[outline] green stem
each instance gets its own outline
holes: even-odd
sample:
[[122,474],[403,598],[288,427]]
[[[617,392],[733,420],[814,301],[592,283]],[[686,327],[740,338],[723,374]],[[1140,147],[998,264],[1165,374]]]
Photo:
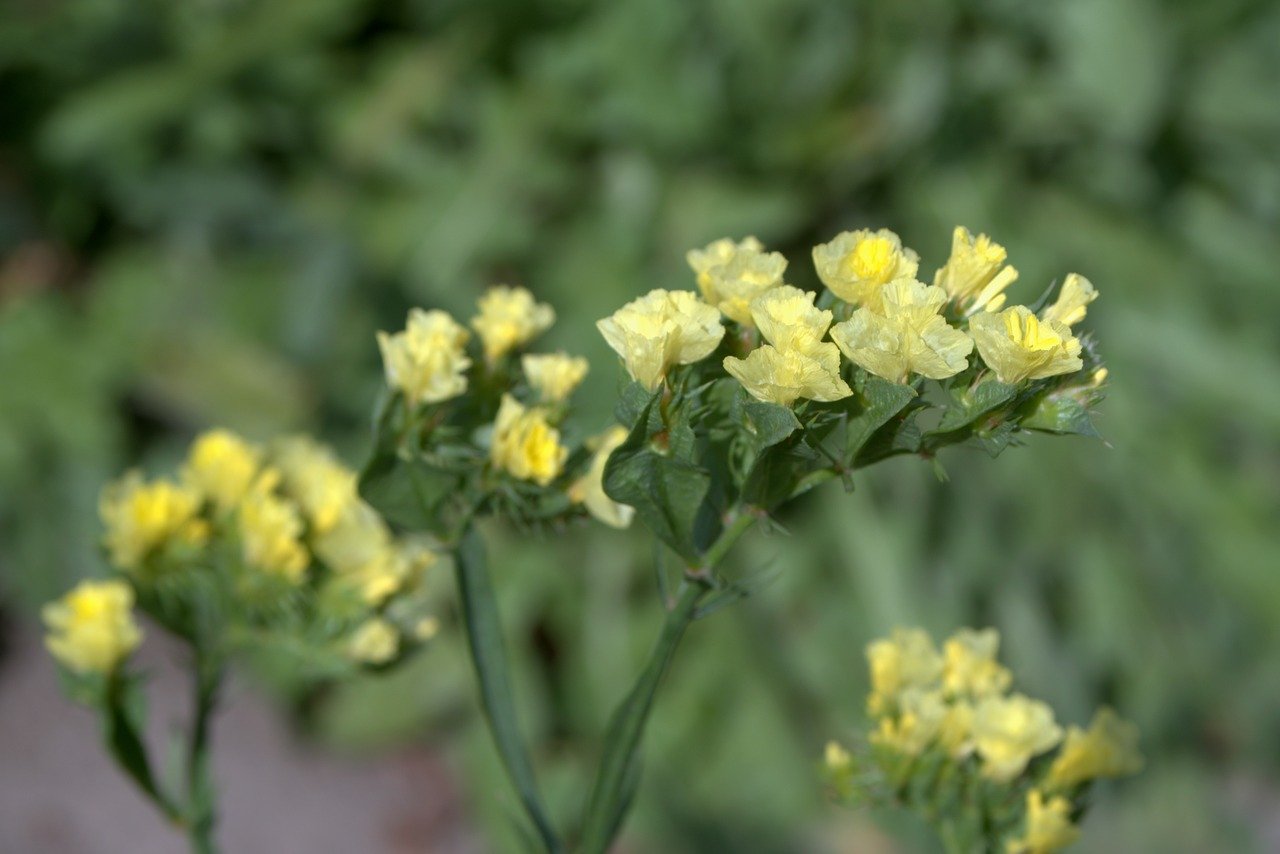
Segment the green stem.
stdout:
[[757,516],[751,511],[737,513],[697,565],[686,572],[686,581],[677,600],[666,616],[660,635],[637,681],[612,716],[605,738],[605,748],[587,805],[582,834],[581,851],[585,854],[603,854],[615,839],[629,810],[639,778],[639,752],[646,724],[662,680],[672,661],[686,629],[696,618],[700,604],[714,588],[712,572],[742,535],[755,523]]
[[196,646],[195,651],[193,686],[193,718],[189,741],[187,767],[187,827],[192,849],[195,854],[213,854],[218,850],[213,836],[216,819],[216,793],[212,778],[210,752],[212,718],[217,705],[223,677],[222,663]]

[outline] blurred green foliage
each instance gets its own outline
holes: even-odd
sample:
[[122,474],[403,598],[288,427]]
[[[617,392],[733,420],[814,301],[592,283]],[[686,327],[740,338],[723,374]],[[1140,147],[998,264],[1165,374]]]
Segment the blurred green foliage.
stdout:
[[[580,400],[596,423],[606,423],[618,376],[591,323],[649,287],[691,287],[682,253],[715,237],[753,233],[791,258],[791,281],[814,287],[807,248],[843,228],[890,226],[924,256],[923,273],[941,263],[954,223],[994,234],[1023,274],[1015,297],[1030,300],[1069,269],[1086,274],[1104,294],[1089,316],[1113,373],[1099,426],[1110,442],[1041,442],[995,462],[947,456],[948,486],[908,462],[885,465],[848,497],[828,486],[786,521],[801,536],[756,541],[740,551],[743,571],[773,563],[780,579],[754,599],[696,627],[657,714],[633,841],[637,850],[846,850],[875,845],[878,832],[823,805],[814,768],[822,740],[858,730],[865,684],[862,644],[900,621],[946,633],[960,624],[1000,626],[1018,680],[1076,722],[1106,700],[1143,725],[1149,771],[1093,815],[1082,850],[1270,850],[1280,834],[1280,668],[1280,380],[1280,98],[1280,7],[1265,0],[843,3],[815,0],[471,0],[14,0],[0,9],[0,584],[26,610],[97,568],[95,493],[120,468],[169,460],[193,430],[218,422],[261,438],[285,429],[316,429],[359,460],[379,378],[372,336],[417,303],[469,315],[476,294],[494,280],[527,284],[561,313],[547,343],[588,354],[596,367]],[[647,545],[634,536],[588,531],[565,542],[495,543],[495,574],[517,635],[525,701],[557,808],[572,809],[591,757],[569,751],[570,735],[597,735],[657,627]],[[319,715],[324,737],[343,743],[382,743],[430,729],[464,756],[476,791],[501,791],[492,750],[476,721],[459,638],[452,631],[414,672],[340,693]],[[910,850],[926,845],[918,830],[887,817]],[[475,822],[502,835],[511,804]]]

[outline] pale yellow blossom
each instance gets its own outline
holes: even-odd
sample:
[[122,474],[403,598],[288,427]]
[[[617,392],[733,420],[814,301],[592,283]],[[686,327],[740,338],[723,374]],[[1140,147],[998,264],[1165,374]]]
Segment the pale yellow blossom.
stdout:
[[1001,382],[1012,384],[1078,371],[1082,368],[1081,345],[1066,326],[1054,320],[1040,321],[1027,307],[1018,305],[997,314],[987,313],[976,315],[970,319],[970,333],[983,360]]
[[939,313],[946,300],[944,291],[905,277],[894,281],[882,288],[880,309],[860,308],[847,320],[831,329],[832,340],[850,360],[871,373],[896,383],[905,383],[912,373],[934,379],[942,379],[955,375],[967,367],[967,357],[973,348],[973,342],[966,334],[950,326]]
[[1040,791],[1034,789],[1028,792],[1026,806],[1025,835],[1007,842],[1006,854],[1052,854],[1074,843],[1079,837],[1081,831],[1071,822],[1071,803],[1062,797],[1054,797],[1046,800]]
[[377,605],[417,580],[437,558],[429,550],[397,542],[386,524],[373,508],[361,500],[353,500],[330,529],[313,536],[313,548],[317,556],[338,578],[355,589],[368,604]]
[[909,689],[936,687],[943,670],[943,660],[928,633],[919,629],[896,628],[889,638],[878,639],[867,645],[866,654],[870,668],[871,690],[868,701],[868,712],[877,716],[887,714],[895,708],[903,692]]
[[1058,789],[1068,789],[1092,779],[1121,777],[1136,773],[1142,768],[1143,762],[1138,747],[1138,731],[1136,726],[1121,719],[1110,709],[1105,708],[1098,711],[1087,731],[1074,726],[1068,729],[1064,743],[1049,770],[1048,786]]
[[1000,782],[1006,782],[1018,776],[1032,758],[1051,749],[1061,741],[1063,731],[1054,720],[1053,712],[1047,704],[1015,693],[1007,697],[988,696],[974,705],[973,734],[975,748],[982,761],[982,771],[985,776]]
[[569,451],[560,444],[560,433],[547,421],[546,413],[539,408],[526,408],[510,395],[504,395],[494,425],[491,449],[491,460],[496,467],[519,479],[533,481],[544,487],[559,476]]
[[266,574],[278,576],[294,584],[301,583],[310,561],[309,554],[302,541],[304,526],[302,515],[296,505],[275,491],[280,479],[279,472],[268,468],[259,477],[239,506],[238,519],[243,559],[247,565]]
[[742,384],[749,394],[761,401],[789,406],[799,399],[834,401],[850,396],[853,391],[841,377],[839,350],[832,343],[801,339],[793,342],[785,349],[764,345],[750,352],[746,358],[726,357],[723,361],[724,369]]
[[235,507],[248,491],[261,464],[261,452],[241,437],[228,430],[217,429],[200,434],[193,443],[182,471],[182,482],[211,500],[220,511],[227,511]]
[[783,285],[765,292],[753,300],[750,307],[752,319],[766,341],[781,350],[790,349],[795,342],[818,342],[824,338],[833,318],[832,312],[816,308],[814,304],[815,294],[803,291],[790,285]]
[[567,400],[582,382],[589,370],[588,361],[582,357],[574,357],[561,352],[552,354],[525,354],[521,361],[523,372],[530,385],[537,393],[542,401],[549,403],[558,403]]
[[47,649],[63,665],[79,673],[110,673],[141,643],[142,634],[132,615],[134,593],[128,584],[118,580],[103,581],[83,581],[60,599],[45,606],[41,614],[48,631],[45,641]]
[[1041,311],[1040,319],[1047,322],[1057,322],[1067,327],[1074,326],[1086,317],[1088,305],[1097,298],[1098,292],[1089,280],[1075,273],[1069,273],[1064,280],[1057,298],[1054,303]]
[[999,311],[1007,298],[1004,292],[1019,276],[1015,267],[1005,265],[1007,253],[1004,247],[994,242],[986,234],[980,234],[975,238],[965,227],[957,226],[954,231],[950,257],[944,266],[936,272],[933,284],[943,289],[949,297],[970,314],[982,311]]
[[692,364],[709,356],[719,344],[724,334],[719,312],[690,292],[657,289],[627,304],[609,317],[598,321],[597,327],[609,345],[623,360],[629,374],[649,391],[657,390],[670,369],[678,365]]
[[944,666],[943,675],[943,687],[949,695],[979,698],[1007,691],[1012,679],[1011,673],[996,660],[999,646],[999,632],[995,629],[974,630],[965,628],[957,632],[945,642],[943,649]]
[[896,714],[881,717],[878,728],[870,737],[872,743],[887,747],[895,751],[915,756],[923,752],[937,740],[947,719],[949,710],[940,691],[911,688],[901,693],[898,699]]
[[726,239],[717,240],[700,250],[691,250],[687,255],[688,262],[696,274],[696,280],[704,299],[731,320],[748,325],[752,323],[750,305],[754,298],[781,284],[787,261],[779,252],[765,252],[762,244],[753,237],[748,237],[739,243]]
[[628,432],[625,427],[616,424],[595,440],[597,445],[587,472],[572,485],[569,491],[569,497],[573,502],[583,504],[591,515],[606,525],[621,529],[630,525],[635,513],[634,508],[615,501],[606,494],[603,487],[604,472],[610,455],[627,440]]
[[282,486],[286,494],[301,506],[308,520],[313,534],[323,534],[335,525],[353,502],[357,501],[357,475],[334,457],[331,451],[308,437],[295,436],[281,439],[273,446],[272,463],[282,476]]
[[915,277],[918,269],[918,254],[903,246],[897,234],[886,229],[876,231],[862,230],[841,233],[829,242],[813,248],[813,258],[819,278],[838,297],[846,302],[879,309],[882,287],[895,279]]
[[348,640],[346,651],[348,656],[356,662],[377,665],[386,663],[395,658],[399,651],[400,637],[396,628],[386,620],[381,618],[371,618],[358,627]]
[[440,402],[462,395],[467,387],[466,371],[472,366],[464,348],[470,334],[445,311],[414,308],[409,313],[405,330],[394,334],[379,331],[377,339],[384,363],[385,374],[389,386],[402,392],[410,406]]
[[479,314],[470,321],[480,339],[487,359],[493,361],[526,344],[552,326],[555,320],[555,310],[549,305],[538,303],[526,288],[499,285],[489,289],[478,301]]
[[148,483],[135,471],[105,488],[99,503],[100,516],[106,530],[104,540],[111,562],[120,569],[137,570],[149,555],[171,543],[195,546],[203,544],[208,538],[209,524],[198,515],[202,504],[200,493],[191,487],[161,480]]

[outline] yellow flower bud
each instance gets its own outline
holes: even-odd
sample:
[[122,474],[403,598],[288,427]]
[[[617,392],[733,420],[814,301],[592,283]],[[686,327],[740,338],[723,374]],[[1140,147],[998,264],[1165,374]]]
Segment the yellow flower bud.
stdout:
[[717,240],[701,250],[691,250],[687,255],[688,264],[695,270],[697,283],[706,302],[720,310],[725,316],[739,323],[748,325],[752,323],[750,304],[755,297],[781,284],[787,261],[779,252],[764,253],[762,244],[752,236],[739,243],[726,239]]
[[1136,773],[1142,769],[1143,761],[1137,745],[1139,736],[1137,727],[1119,718],[1111,709],[1104,708],[1097,711],[1088,731],[1073,726],[1069,728],[1062,748],[1049,770],[1048,785],[1052,788],[1065,790],[1092,779],[1120,777]]
[[949,709],[939,691],[914,688],[905,691],[899,696],[897,714],[881,718],[878,729],[870,736],[871,742],[914,757],[925,751],[938,737],[947,718]]
[[963,306],[969,314],[981,311],[998,311],[1004,304],[1006,297],[1004,292],[1018,277],[1018,271],[1012,266],[1004,266],[1007,255],[1005,248],[991,240],[986,234],[979,234],[976,239],[965,227],[957,226],[954,231],[951,253],[945,265],[936,272],[933,284],[946,292],[950,299]]
[[995,694],[1000,694],[1007,690],[1012,680],[1010,672],[996,661],[999,644],[999,632],[991,628],[978,631],[966,628],[959,631],[944,643],[943,654],[944,659],[943,686],[948,695],[980,698]]
[[621,529],[629,526],[634,516],[634,508],[614,501],[604,492],[603,483],[604,471],[610,455],[626,441],[629,432],[623,427],[616,424],[596,439],[597,445],[587,472],[572,485],[568,494],[571,501],[583,504],[591,515],[606,525]]
[[1097,298],[1098,293],[1089,280],[1075,273],[1070,273],[1066,276],[1055,302],[1041,312],[1040,319],[1046,322],[1057,322],[1067,327],[1071,327],[1083,320],[1087,313],[1087,306]]
[[48,650],[63,665],[79,673],[110,673],[141,643],[142,634],[132,615],[134,595],[128,584],[118,580],[82,582],[60,599],[45,606],[41,614],[48,631],[45,642]]
[[464,348],[470,333],[445,312],[437,310],[427,311],[415,307],[409,314],[405,330],[394,334],[379,331],[377,338],[383,359],[386,378],[389,386],[402,392],[410,406],[440,402],[462,395],[467,387],[466,371],[471,365]]
[[970,331],[979,353],[1001,382],[1012,384],[1078,371],[1082,368],[1081,345],[1066,326],[1054,320],[1041,321],[1024,306],[1014,306],[997,314],[987,313],[976,315],[970,319]]
[[723,361],[724,369],[740,382],[751,395],[761,401],[789,406],[801,398],[822,401],[834,401],[850,396],[853,391],[841,377],[839,352],[835,345],[823,342],[801,339],[795,341],[785,350],[766,344],[754,350],[744,359],[726,357]]
[[989,696],[978,702],[974,709],[973,728],[974,745],[982,761],[982,771],[984,775],[999,782],[1007,782],[1020,775],[1032,758],[1056,746],[1062,738],[1062,729],[1055,723],[1053,713],[1048,705],[1015,693],[1007,697]]
[[175,542],[188,545],[201,545],[207,540],[209,529],[207,522],[200,518],[201,497],[195,489],[165,481],[144,482],[140,474],[133,472],[104,490],[99,505],[99,512],[106,530],[105,542],[112,564],[124,570],[137,570],[148,556],[162,547]]
[[934,379],[942,379],[955,375],[967,367],[967,357],[973,348],[973,341],[964,333],[950,326],[938,312],[947,301],[942,290],[909,278],[894,280],[882,288],[880,310],[865,307],[858,309],[849,320],[836,325],[831,331],[832,340],[851,361],[871,373],[896,383],[906,383],[912,373]]
[[628,373],[650,391],[656,390],[672,367],[694,363],[707,357],[717,348],[724,334],[719,312],[689,292],[656,289],[624,306],[611,316],[598,322],[597,327],[609,345],[624,361]]
[[790,285],[783,285],[765,292],[751,302],[751,316],[765,341],[781,350],[790,349],[795,342],[817,342],[823,339],[833,318],[832,312],[814,307],[815,294],[803,291]]
[[572,357],[562,352],[553,354],[527,354],[522,357],[522,369],[529,384],[537,393],[542,401],[549,403],[558,403],[567,400],[582,382],[588,372],[589,365],[586,359],[581,357]]
[[544,487],[559,476],[569,451],[560,444],[559,432],[549,424],[543,411],[537,408],[528,409],[509,395],[504,395],[495,421],[491,449],[491,462],[498,468],[521,480],[530,480]]
[[827,772],[834,775],[843,775],[848,773],[852,770],[853,762],[852,756],[846,748],[834,741],[828,741],[824,748],[823,763]]
[[284,492],[300,505],[306,515],[314,534],[323,534],[337,524],[350,505],[357,500],[357,475],[338,461],[327,448],[303,435],[282,439],[274,445],[272,457],[274,466],[281,475]]
[[890,712],[896,707],[903,692],[909,689],[935,687],[942,674],[943,661],[929,635],[924,630],[896,628],[889,638],[875,640],[867,646],[866,653],[870,669],[871,691],[868,701],[868,709],[871,714],[879,716]]
[[500,285],[489,289],[478,301],[479,314],[471,320],[471,325],[480,337],[486,357],[491,362],[524,345],[551,327],[556,319],[554,309],[549,305],[537,303],[531,293],[525,288]]
[[434,617],[424,617],[416,622],[413,627],[413,635],[414,639],[420,642],[426,642],[431,640],[437,636],[440,630],[440,623],[438,619]]
[[293,503],[274,493],[280,478],[279,472],[268,468],[262,473],[240,505],[238,517],[243,559],[248,566],[265,573],[279,576],[294,584],[301,582],[309,564],[309,555],[301,540],[304,526],[301,514]]
[[813,258],[819,278],[841,300],[875,309],[880,308],[880,293],[883,286],[896,279],[915,276],[918,269],[918,254],[903,246],[898,235],[886,229],[876,231],[862,230],[841,233],[829,242],[813,248]]
[[1007,854],[1052,854],[1074,843],[1080,835],[1080,831],[1071,821],[1071,803],[1061,796],[1046,800],[1041,792],[1033,789],[1027,794],[1025,833],[1022,837],[1009,841],[1006,848]]
[[357,662],[376,665],[386,663],[395,658],[399,651],[400,637],[396,628],[383,618],[372,618],[360,625],[349,639],[346,649],[347,656]]
[[182,479],[185,484],[210,499],[220,511],[227,511],[235,507],[248,491],[259,468],[261,455],[257,449],[231,431],[219,429],[206,432],[197,437],[190,449],[187,461],[182,470]]
[[349,503],[333,527],[314,536],[313,547],[316,555],[337,577],[353,587],[368,604],[376,606],[414,582],[437,558],[428,550],[397,543],[384,521],[372,507],[358,499]]

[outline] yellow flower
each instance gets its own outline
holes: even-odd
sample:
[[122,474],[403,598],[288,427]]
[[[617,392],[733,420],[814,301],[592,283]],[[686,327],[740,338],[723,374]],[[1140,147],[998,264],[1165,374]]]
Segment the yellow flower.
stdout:
[[468,331],[443,311],[414,308],[409,313],[405,330],[394,334],[379,332],[377,337],[388,385],[402,392],[410,406],[440,402],[462,395],[467,387],[466,371],[471,365],[464,348],[469,336]]
[[1040,317],[1043,321],[1060,323],[1068,328],[1083,320],[1087,313],[1087,306],[1097,298],[1098,293],[1089,280],[1075,273],[1071,273],[1066,276],[1055,302],[1041,312]]
[[1120,777],[1136,773],[1141,770],[1143,763],[1137,744],[1139,735],[1136,726],[1121,719],[1110,709],[1104,707],[1096,713],[1088,731],[1072,726],[1068,730],[1064,744],[1049,771],[1048,784],[1051,788],[1068,789],[1091,779]]
[[413,627],[412,631],[414,639],[420,642],[425,642],[429,641],[438,635],[440,628],[440,624],[438,619],[434,617],[424,617],[416,622]]
[[824,766],[828,773],[835,775],[844,775],[852,771],[853,759],[848,750],[833,740],[825,745],[823,760]]
[[823,339],[833,318],[832,312],[814,307],[815,294],[803,291],[790,285],[783,285],[765,292],[751,302],[751,316],[762,336],[768,343],[781,350],[788,350],[796,342],[817,342]]
[[598,444],[587,472],[571,486],[568,494],[571,501],[583,504],[589,513],[604,524],[621,529],[630,526],[635,510],[627,505],[616,502],[605,493],[603,487],[604,471],[610,455],[625,442],[629,432],[623,427],[616,424],[595,440]]
[[201,545],[208,539],[209,525],[198,516],[202,501],[196,490],[166,481],[144,482],[140,474],[133,472],[105,489],[99,504],[100,515],[106,529],[105,544],[112,563],[121,569],[132,570],[139,568],[147,556],[167,544],[174,542],[190,545]]
[[1079,371],[1083,366],[1080,343],[1063,324],[1053,320],[1041,321],[1024,306],[1014,306],[998,314],[984,313],[970,318],[970,331],[979,353],[1001,382],[1011,384]]
[[835,345],[825,342],[798,340],[785,350],[766,344],[750,352],[745,360],[727,356],[723,361],[724,369],[739,381],[752,396],[761,401],[789,406],[801,398],[822,401],[834,401],[850,396],[853,391],[841,377],[839,352]]
[[549,305],[537,303],[531,293],[525,288],[500,285],[489,289],[478,301],[479,314],[471,319],[471,325],[480,337],[486,357],[491,362],[524,345],[551,327],[556,319],[554,309]]
[[691,292],[656,289],[624,306],[612,315],[598,322],[597,327],[608,344],[624,361],[628,373],[650,391],[656,390],[672,367],[694,363],[707,357],[717,348],[724,334],[719,312],[713,307],[701,301]]
[[943,289],[954,302],[965,307],[968,314],[984,311],[998,311],[1007,299],[1004,292],[1019,276],[1015,267],[1004,265],[1007,255],[1005,248],[994,242],[984,233],[975,238],[965,227],[957,226],[954,231],[951,253],[945,265],[936,272],[933,284]]
[[1028,792],[1026,808],[1025,835],[1007,843],[1007,854],[1051,854],[1073,844],[1080,835],[1079,829],[1071,822],[1071,805],[1064,797],[1054,797],[1046,801],[1042,793],[1034,789]]
[[558,477],[568,456],[568,450],[560,444],[559,432],[549,424],[543,411],[537,408],[527,409],[510,395],[504,395],[495,421],[491,449],[491,460],[496,467],[519,479],[532,481],[545,486]]
[[524,374],[530,385],[544,402],[557,403],[567,400],[582,382],[589,370],[588,360],[581,357],[572,357],[562,352],[553,354],[527,354],[522,357],[522,366]]
[[269,468],[262,473],[240,505],[238,518],[243,558],[246,564],[265,573],[279,576],[294,584],[301,582],[309,563],[309,555],[301,540],[304,525],[301,515],[294,504],[273,492],[280,479],[279,472]]
[[972,733],[974,712],[972,704],[963,700],[955,700],[949,705],[946,716],[939,727],[938,740],[953,758],[961,759],[973,751]]
[[48,631],[45,642],[48,650],[62,664],[78,673],[110,673],[141,643],[142,634],[131,613],[134,601],[133,590],[121,580],[83,581],[60,599],[45,606],[41,614]]
[[979,698],[990,695],[1003,693],[1009,686],[1012,678],[1010,672],[996,661],[999,644],[999,632],[991,628],[979,631],[965,628],[959,631],[945,642],[943,650],[944,664],[943,677],[943,687],[949,695]]
[[942,290],[909,278],[894,280],[882,288],[880,310],[863,307],[854,312],[851,318],[833,327],[831,333],[832,340],[851,361],[871,373],[896,383],[905,383],[912,373],[934,379],[942,379],[955,375],[967,367],[967,357],[973,348],[973,342],[966,334],[950,326],[938,312],[947,301]]
[[787,261],[779,252],[764,253],[762,244],[753,237],[748,237],[739,243],[726,239],[717,240],[701,250],[691,250],[687,255],[688,262],[697,275],[696,280],[704,299],[719,310],[727,317],[741,324],[752,324],[750,305],[755,297],[781,284]]
[[356,473],[340,463],[327,448],[304,436],[295,436],[280,440],[273,448],[272,458],[275,468],[281,473],[284,492],[301,506],[314,534],[323,534],[337,524],[350,505],[357,500]]
[[868,701],[868,709],[871,714],[879,716],[889,713],[895,708],[903,692],[909,689],[935,687],[942,673],[943,661],[929,635],[924,630],[896,628],[890,638],[875,640],[867,646],[866,653],[870,669],[871,691]]
[[334,526],[314,537],[313,547],[317,556],[336,576],[355,588],[366,603],[377,606],[415,581],[436,560],[435,555],[428,550],[397,543],[383,520],[372,507],[360,500],[354,500],[347,507]]
[[974,745],[982,761],[983,775],[1000,782],[1007,782],[1022,773],[1030,759],[1054,747],[1062,739],[1062,729],[1055,723],[1052,710],[1045,704],[1018,694],[1005,697],[989,696],[981,700],[974,708],[973,729]]
[[870,736],[872,742],[911,756],[918,755],[928,748],[938,737],[948,716],[948,708],[940,691],[912,688],[903,692],[899,697],[897,715],[880,718],[879,729]]
[[227,430],[219,429],[206,432],[197,437],[190,449],[187,461],[182,471],[183,482],[211,500],[220,511],[227,511],[235,507],[248,491],[259,468],[261,457],[260,452],[238,435]]
[[813,258],[819,278],[838,297],[846,302],[863,305],[876,310],[880,307],[880,293],[883,286],[896,279],[915,276],[918,269],[918,254],[903,246],[897,234],[886,229],[876,231],[862,230],[841,233],[828,243],[813,247]]
[[360,625],[349,639],[346,650],[348,657],[358,662],[377,665],[386,663],[394,659],[399,650],[400,638],[397,629],[383,618],[372,618]]

